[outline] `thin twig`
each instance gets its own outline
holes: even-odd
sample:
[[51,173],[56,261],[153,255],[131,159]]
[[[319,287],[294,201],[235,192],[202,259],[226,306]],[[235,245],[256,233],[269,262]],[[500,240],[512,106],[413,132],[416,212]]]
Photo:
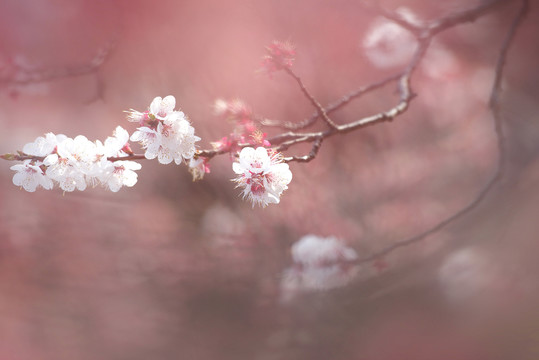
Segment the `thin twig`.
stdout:
[[299,85],[302,92],[305,96],[317,110],[319,115],[326,123],[330,128],[337,128],[337,126],[328,116],[325,109],[321,105],[309,92],[304,85],[300,77],[295,74],[289,67],[283,67],[284,71],[293,78]]
[[300,156],[285,157],[283,160],[285,162],[290,162],[294,161],[299,162],[308,162],[315,158],[321,146],[323,139],[322,137],[319,138],[313,142],[311,150],[308,155]]
[[[335,111],[336,111],[343,107],[352,101],[355,100],[368,93],[378,89],[390,83],[399,79],[402,76],[402,72],[388,77],[379,81],[370,84],[366,86],[363,86],[351,92],[325,107],[326,113],[328,115]],[[304,129],[314,124],[319,117],[318,111],[316,111],[308,118],[298,123],[292,122],[284,122],[276,120],[264,119],[258,119],[260,124],[266,127],[275,127],[290,130],[299,130]]]

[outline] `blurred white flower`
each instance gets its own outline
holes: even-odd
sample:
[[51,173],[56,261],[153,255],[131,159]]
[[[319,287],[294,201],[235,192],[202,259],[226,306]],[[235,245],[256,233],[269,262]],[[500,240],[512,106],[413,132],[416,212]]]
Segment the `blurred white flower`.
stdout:
[[341,241],[334,237],[329,237],[325,238],[312,235],[306,235],[293,245],[291,251],[294,265],[284,271],[284,275],[281,284],[281,290],[284,297],[289,297],[295,293],[303,291],[321,290],[325,290],[343,286],[350,282],[357,273],[358,269],[354,262],[358,257],[354,249],[348,247]]
[[[384,18],[379,18],[372,23],[364,39],[362,44],[368,59],[376,66],[380,68],[388,68],[400,66],[409,62],[414,53],[417,49],[418,45],[417,41],[412,33],[399,25],[391,21]],[[399,9],[397,12],[406,20],[417,25],[418,21],[408,9]]]
[[306,235],[293,245],[291,251],[294,262],[307,266],[323,266],[326,264],[332,264],[341,261],[349,261],[357,259],[357,255],[354,249],[345,246],[341,241],[334,237],[329,237],[325,238],[312,235]]
[[484,293],[495,288],[496,276],[496,270],[492,263],[483,251],[473,248],[464,248],[449,255],[440,268],[438,274],[438,279],[443,291],[450,301],[459,302],[471,300],[483,294],[490,296]]
[[14,185],[19,186],[23,188],[29,192],[34,192],[38,186],[42,186],[43,188],[48,190],[53,188],[53,184],[52,180],[45,175],[42,170],[39,166],[39,163],[35,164],[31,164],[31,160],[26,160],[21,164],[17,164],[10,167],[10,169],[16,171],[13,177],[13,181]]
[[281,155],[263,147],[258,147],[256,150],[251,147],[244,147],[240,153],[238,162],[233,163],[233,170],[238,176],[233,180],[237,182],[237,186],[243,188],[243,198],[247,197],[252,202],[253,206],[256,204],[264,207],[271,203],[279,203],[282,192],[288,188],[288,185],[292,179],[292,174],[289,168],[288,164],[282,163]]
[[223,99],[216,99],[213,106],[214,114],[218,116],[224,115],[228,110],[229,108],[229,106],[227,101]]

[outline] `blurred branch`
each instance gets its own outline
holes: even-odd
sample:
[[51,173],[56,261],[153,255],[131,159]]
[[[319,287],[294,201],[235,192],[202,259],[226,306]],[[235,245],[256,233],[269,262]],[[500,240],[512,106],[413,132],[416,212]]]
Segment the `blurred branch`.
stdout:
[[[421,39],[418,47],[411,62],[404,71],[398,78],[398,88],[400,96],[400,101],[396,106],[386,111],[367,117],[362,118],[342,125],[336,125],[327,130],[308,134],[289,132],[280,136],[274,137],[269,140],[272,144],[281,144],[277,147],[277,151],[283,151],[298,143],[315,141],[319,139],[323,139],[334,135],[347,133],[360,128],[381,122],[390,121],[407,110],[410,103],[414,96],[411,86],[411,77],[424,55],[430,44],[431,37],[426,37]],[[351,101],[349,97],[345,97],[334,107],[339,108]],[[380,85],[395,80],[395,77],[390,77],[374,85],[378,87],[383,85]],[[284,160],[289,161],[300,161],[305,162],[302,157],[291,157]],[[305,157],[310,161],[317,155]]]
[[396,23],[412,33],[419,38],[422,34],[426,35],[433,36],[442,31],[460,24],[467,22],[472,22],[492,10],[498,5],[509,2],[509,0],[490,0],[485,2],[474,8],[461,11],[457,11],[440,18],[421,24],[420,22],[407,19],[399,13],[389,11],[381,6],[378,2],[363,1],[362,3],[364,6],[372,9],[386,18]]
[[[479,17],[494,9],[498,5],[509,0],[492,0],[472,9],[456,12],[430,22],[423,26],[409,21],[397,13],[391,12],[383,8],[377,3],[363,2],[364,6],[371,8],[385,17],[406,29],[415,35],[421,43],[421,39],[431,39],[438,33],[462,23],[475,21]],[[339,100],[328,105],[325,109],[327,115],[343,107],[353,100],[360,98],[363,95],[375,90],[401,78],[405,74],[399,73],[358,89],[344,96]],[[261,124],[268,127],[274,127],[291,130],[300,130],[313,125],[320,116],[319,110],[308,118],[298,123],[264,119],[258,119]]]
[[434,21],[430,22],[426,29],[431,36],[433,36],[440,32],[459,24],[467,22],[472,22],[492,10],[497,6],[504,3],[509,3],[511,0],[489,0],[491,1],[486,1],[475,8],[458,12],[453,13]]
[[397,249],[403,247],[413,244],[442,229],[451,223],[467,214],[477,207],[485,198],[490,191],[501,179],[503,175],[504,164],[506,155],[505,142],[503,131],[503,118],[500,111],[500,106],[501,82],[509,48],[512,43],[517,29],[524,19],[529,9],[529,0],[522,0],[520,9],[511,24],[502,44],[498,57],[494,73],[494,82],[491,92],[489,106],[493,116],[498,149],[498,162],[494,174],[469,204],[454,214],[438,223],[434,226],[427,230],[410,238],[395,243],[383,249],[357,261],[356,264],[364,264],[382,258]]
[[116,40],[114,39],[107,42],[104,46],[100,47],[94,57],[88,63],[72,66],[67,66],[55,68],[43,69],[29,67],[19,64],[11,64],[11,67],[0,73],[0,86],[5,85],[27,85],[33,83],[40,83],[50,81],[61,78],[75,77],[90,74],[96,72],[102,65],[110,55],[116,44]]

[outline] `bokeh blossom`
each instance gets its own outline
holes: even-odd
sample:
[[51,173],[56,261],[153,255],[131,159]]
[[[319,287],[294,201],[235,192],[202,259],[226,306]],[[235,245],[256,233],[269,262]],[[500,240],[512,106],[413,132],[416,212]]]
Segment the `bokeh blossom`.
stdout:
[[[379,18],[373,22],[364,39],[362,44],[365,54],[371,63],[377,67],[383,69],[401,66],[407,63],[412,57],[418,46],[417,41],[412,33],[396,23],[383,18]],[[413,24],[420,24],[414,14],[404,7],[396,11],[407,21]]]
[[305,235],[292,246],[291,251],[293,262],[293,266],[285,270],[281,286],[284,296],[287,297],[300,291],[325,290],[346,285],[357,273],[358,267],[352,263],[358,258],[355,250],[347,246],[340,240],[334,237],[329,237],[325,238],[314,235]]

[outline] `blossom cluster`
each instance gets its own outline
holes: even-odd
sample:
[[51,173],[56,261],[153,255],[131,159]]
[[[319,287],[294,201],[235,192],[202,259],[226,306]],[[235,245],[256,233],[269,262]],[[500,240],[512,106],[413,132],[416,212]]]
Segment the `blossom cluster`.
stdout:
[[131,141],[138,142],[142,145],[145,150],[144,156],[148,159],[153,159],[157,157],[159,162],[163,164],[168,164],[174,161],[177,165],[186,160],[190,160],[196,153],[195,143],[201,139],[194,134],[194,129],[183,112],[174,110],[176,103],[174,96],[169,95],[164,98],[158,97],[154,98],[147,112],[140,112],[132,109],[128,113],[128,120],[139,123],[140,127],[131,135]]
[[285,271],[282,286],[284,291],[313,290],[320,290],[329,289],[346,285],[354,276],[357,272],[357,267],[352,263],[359,258],[354,249],[348,247],[341,241],[334,237],[329,237],[325,238],[313,235],[307,235],[303,237],[292,246],[291,253],[294,265]]
[[238,175],[235,179],[237,186],[243,188],[243,197],[252,201],[254,207],[255,203],[264,207],[271,203],[279,204],[282,191],[287,189],[292,177],[288,164],[282,162],[282,157],[277,153],[270,149],[259,147],[255,149],[251,147],[245,147],[240,152],[238,162],[233,163],[233,171]]
[[34,192],[38,186],[48,189],[52,189],[55,182],[63,191],[70,192],[76,190],[83,191],[89,186],[103,185],[115,193],[123,186],[132,187],[137,181],[137,175],[135,171],[141,169],[141,165],[133,161],[124,160],[112,161],[112,158],[124,156],[131,152],[128,144],[129,133],[119,125],[114,132],[113,136],[106,139],[104,143],[98,140],[93,142],[81,135],[73,139],[61,134],[48,133],[43,137],[38,137],[34,142],[26,144],[23,148],[23,152],[28,158],[21,163],[10,167],[16,172],[12,182],[30,192]]
[[[203,151],[197,151],[195,143],[200,140],[184,113],[175,109],[176,101],[174,97],[169,95],[164,98],[158,97],[154,98],[147,111],[141,112],[131,109],[127,117],[129,121],[138,123],[139,127],[131,136],[126,130],[119,126],[115,129],[114,134],[103,142],[97,140],[92,142],[82,135],[70,138],[62,134],[49,133],[24,146],[20,154],[5,154],[0,157],[7,160],[19,160],[23,162],[10,168],[16,172],[13,177],[13,183],[32,193],[38,188],[52,189],[56,183],[64,192],[83,191],[88,187],[101,185],[116,193],[123,186],[133,187],[137,181],[137,170],[141,170],[141,164],[132,160],[157,158],[160,163],[169,165],[173,160],[176,164],[187,163],[194,180],[201,180],[205,174],[210,172],[209,161],[214,154],[205,155]],[[221,142],[213,143],[214,152],[229,152],[237,161],[232,164],[237,186],[242,188],[244,198],[251,200],[253,205],[265,206],[279,203],[282,192],[287,189],[292,177],[288,164],[284,163],[282,155],[271,149],[264,133],[260,132],[255,124],[252,111],[240,100],[229,101],[221,101],[216,104],[220,115],[236,123],[234,133]],[[139,142],[144,150],[144,155],[133,154],[128,141]],[[259,146],[256,149],[247,145]]]
[[76,189],[82,191],[91,186],[103,185],[115,193],[123,186],[131,187],[137,183],[137,175],[135,171],[141,169],[141,165],[131,160],[133,154],[128,140],[140,142],[145,150],[144,157],[148,159],[158,158],[159,163],[168,164],[174,160],[176,164],[189,160],[192,169],[197,171],[200,178],[200,168],[203,173],[208,171],[202,158],[193,160],[196,151],[195,142],[201,139],[194,135],[194,130],[183,112],[174,110],[176,102],[174,96],[155,97],[147,112],[129,111],[128,120],[138,122],[140,126],[131,136],[126,130],[119,126],[115,129],[114,134],[103,142],[98,140],[93,142],[81,135],[71,138],[61,134],[48,133],[43,137],[38,137],[34,142],[26,144],[18,155],[6,154],[3,158],[24,161],[10,168],[16,172],[12,182],[30,192],[34,192],[38,186],[51,190],[56,182],[63,191],[71,192]]

